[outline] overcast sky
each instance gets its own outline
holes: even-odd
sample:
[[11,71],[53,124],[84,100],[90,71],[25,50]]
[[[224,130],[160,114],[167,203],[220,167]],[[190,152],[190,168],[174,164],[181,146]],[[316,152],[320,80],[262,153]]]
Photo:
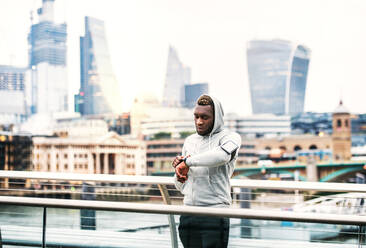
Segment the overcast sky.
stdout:
[[[120,86],[125,111],[129,111],[134,98],[140,91],[149,91],[161,99],[164,85],[169,44],[175,47],[182,62],[192,69],[192,83],[208,82],[212,94],[221,100],[227,113],[234,111],[240,114],[251,114],[247,72],[246,55],[247,42],[253,39],[282,39],[305,45],[312,51],[308,75],[305,110],[320,112],[333,111],[341,97],[352,113],[366,113],[366,1],[360,0],[225,0],[183,0],[56,0],[56,20],[68,24],[68,67],[70,94],[78,91],[80,85],[79,66],[79,36],[84,34],[84,16],[88,15],[105,21],[108,42],[114,71]],[[27,66],[27,36],[30,26],[30,11],[41,7],[41,0],[0,0],[0,64]]]

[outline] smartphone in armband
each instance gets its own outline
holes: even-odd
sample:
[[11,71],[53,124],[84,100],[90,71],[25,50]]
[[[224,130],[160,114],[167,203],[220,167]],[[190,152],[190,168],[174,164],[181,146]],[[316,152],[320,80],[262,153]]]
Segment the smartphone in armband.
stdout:
[[226,142],[222,145],[221,146],[221,147],[226,153],[231,154],[238,149],[238,146],[232,141],[230,140]]

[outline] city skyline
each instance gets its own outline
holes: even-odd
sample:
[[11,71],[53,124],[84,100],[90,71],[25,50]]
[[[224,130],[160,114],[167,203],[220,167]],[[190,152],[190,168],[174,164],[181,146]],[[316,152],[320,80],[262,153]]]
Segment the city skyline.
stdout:
[[[222,1],[185,1],[184,3],[175,1],[146,1],[130,2],[110,1],[108,5],[100,1],[84,1],[56,0],[56,18],[61,22],[66,22],[68,26],[68,66],[70,93],[76,93],[79,87],[79,46],[78,37],[83,34],[83,20],[85,15],[104,20],[111,54],[112,65],[121,88],[124,111],[128,111],[136,95],[141,91],[150,91],[161,99],[165,80],[167,57],[169,45],[174,46],[178,51],[181,60],[192,68],[192,83],[206,81],[210,82],[210,92],[221,100],[226,112],[234,111],[243,114],[249,114],[251,109],[247,71],[246,49],[249,41],[255,39],[282,39],[303,44],[312,50],[312,58],[310,63],[304,111],[330,112],[335,109],[340,97],[351,112],[362,113],[366,112],[366,106],[363,99],[366,77],[363,72],[363,58],[366,54],[366,49],[363,45],[366,41],[366,35],[363,31],[363,23],[366,23],[366,17],[362,14],[366,8],[366,3],[358,1],[233,1],[229,3]],[[0,49],[0,64],[23,66],[27,64],[27,44],[26,37],[30,27],[30,10],[36,11],[41,5],[41,0],[28,1],[14,0],[1,2],[0,34],[3,39]]]

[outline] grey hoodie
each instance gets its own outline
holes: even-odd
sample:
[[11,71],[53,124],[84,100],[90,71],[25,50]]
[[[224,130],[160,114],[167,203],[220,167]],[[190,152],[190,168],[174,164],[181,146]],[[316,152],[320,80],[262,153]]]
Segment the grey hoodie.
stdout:
[[214,124],[212,131],[207,136],[201,136],[196,133],[186,138],[182,152],[183,156],[191,155],[186,159],[186,163],[190,168],[188,174],[188,180],[184,183],[178,182],[175,174],[175,183],[176,187],[184,196],[184,205],[201,206],[224,207],[231,205],[230,184],[230,179],[233,173],[235,163],[241,143],[241,137],[236,133],[224,129],[224,123],[223,119],[224,113],[220,102],[216,99],[210,96],[214,102],[215,109]]

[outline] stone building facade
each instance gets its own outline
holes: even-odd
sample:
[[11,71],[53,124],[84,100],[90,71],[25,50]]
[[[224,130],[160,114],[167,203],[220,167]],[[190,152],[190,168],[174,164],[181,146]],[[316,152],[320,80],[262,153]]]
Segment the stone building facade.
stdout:
[[[97,127],[100,123],[94,120],[80,123],[72,128],[59,128],[56,133],[60,136],[54,137],[33,137],[33,170],[45,172],[62,172],[77,173],[100,174],[135,175],[146,175],[147,171],[146,166],[146,146],[144,141],[125,138],[114,132],[104,132],[102,126]],[[90,135],[85,131],[89,128],[94,131],[93,135]],[[80,130],[78,137],[77,130]],[[83,125],[87,122],[87,126]],[[94,124],[95,128],[91,128]]]

